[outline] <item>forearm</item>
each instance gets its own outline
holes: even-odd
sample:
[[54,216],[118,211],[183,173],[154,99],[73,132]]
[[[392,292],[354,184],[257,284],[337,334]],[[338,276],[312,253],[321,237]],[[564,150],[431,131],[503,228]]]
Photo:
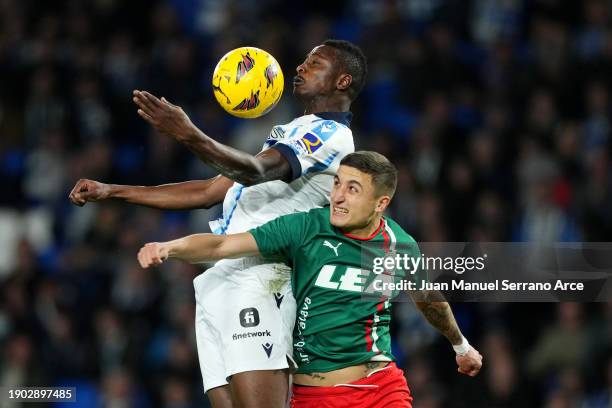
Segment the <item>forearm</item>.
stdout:
[[446,302],[414,302],[428,322],[449,340],[454,345],[462,344],[463,336],[457,324],[449,304]]
[[261,162],[254,156],[218,142],[208,136],[194,126],[192,126],[192,130],[185,137],[181,137],[179,140],[205,163],[209,165],[228,178],[246,186],[257,184],[274,178],[274,175],[266,174],[266,170]]
[[209,208],[222,201],[224,195],[207,194],[217,179],[206,180],[193,181],[155,186],[141,186],[109,185],[109,198],[121,200],[129,203],[141,205],[159,209],[172,210],[180,210],[204,208]]
[[204,162],[214,168],[227,178],[247,186],[278,179],[290,179],[292,172],[287,159],[282,156],[266,156],[275,149],[269,149],[256,156],[252,155],[219,143],[209,137],[196,127],[180,107],[172,104],[163,98],[160,99],[145,91],[135,90],[133,100],[139,106],[138,114],[154,126],[160,133],[168,135],[185,145]]
[[195,234],[174,240],[162,243],[168,254],[168,258],[173,258],[183,260],[192,263],[220,260],[221,258],[219,250],[225,236],[210,234]]
[[175,258],[194,263],[239,257],[259,255],[258,247],[251,233],[243,233],[226,235],[206,234],[197,234],[184,237],[173,241],[169,241],[161,244],[165,249],[161,252],[166,252],[169,258]]

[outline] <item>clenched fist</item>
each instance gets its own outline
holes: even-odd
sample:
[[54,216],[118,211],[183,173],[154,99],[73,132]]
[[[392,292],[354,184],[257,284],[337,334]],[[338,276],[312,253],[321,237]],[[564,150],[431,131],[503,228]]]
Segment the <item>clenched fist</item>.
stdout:
[[140,250],[137,256],[139,262],[142,268],[146,268],[158,265],[165,261],[168,257],[168,248],[161,243],[154,242],[145,244]]
[[464,374],[471,376],[476,376],[480,370],[482,366],[482,355],[474,348],[470,346],[469,351],[464,355],[456,355],[456,361],[458,365],[458,372]]
[[78,206],[82,206],[89,202],[94,202],[104,200],[109,197],[110,189],[109,185],[92,180],[84,179],[80,179],[69,194],[69,198],[72,203]]

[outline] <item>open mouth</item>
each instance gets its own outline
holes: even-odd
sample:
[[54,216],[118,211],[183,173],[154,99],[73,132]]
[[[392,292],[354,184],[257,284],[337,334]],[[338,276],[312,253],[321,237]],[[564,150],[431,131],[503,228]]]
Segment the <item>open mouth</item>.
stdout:
[[344,216],[348,214],[348,209],[333,206],[333,214],[336,215],[340,216]]
[[304,84],[305,81],[304,80],[301,76],[295,76],[293,79],[293,84],[294,86],[298,86]]

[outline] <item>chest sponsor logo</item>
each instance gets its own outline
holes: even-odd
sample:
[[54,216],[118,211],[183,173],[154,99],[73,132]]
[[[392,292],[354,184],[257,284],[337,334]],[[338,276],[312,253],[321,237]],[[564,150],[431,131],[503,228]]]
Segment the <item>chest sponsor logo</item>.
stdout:
[[[314,285],[321,288],[336,290],[348,291],[358,293],[368,293],[381,292],[372,286],[376,280],[368,279],[372,277],[372,272],[366,270],[350,267],[346,268],[333,265],[326,265],[321,268],[318,274]],[[377,275],[378,281],[393,282],[396,277],[392,275]]]
[[335,272],[337,267],[334,265],[325,265],[319,272],[315,285],[322,288],[331,289],[342,290],[360,293],[364,290],[365,280],[368,275],[368,272],[357,268],[346,268],[345,272],[339,276],[334,277]]

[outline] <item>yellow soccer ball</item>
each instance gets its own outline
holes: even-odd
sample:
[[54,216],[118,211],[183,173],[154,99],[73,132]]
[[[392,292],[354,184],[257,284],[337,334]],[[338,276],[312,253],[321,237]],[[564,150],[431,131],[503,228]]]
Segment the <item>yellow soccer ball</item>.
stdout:
[[212,82],[215,98],[224,110],[232,115],[242,118],[257,118],[267,113],[274,108],[280,99],[284,88],[284,77],[281,69],[275,58],[266,51],[253,47],[242,47],[233,50],[224,55],[215,67]]

